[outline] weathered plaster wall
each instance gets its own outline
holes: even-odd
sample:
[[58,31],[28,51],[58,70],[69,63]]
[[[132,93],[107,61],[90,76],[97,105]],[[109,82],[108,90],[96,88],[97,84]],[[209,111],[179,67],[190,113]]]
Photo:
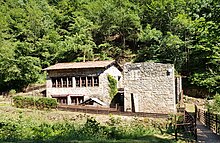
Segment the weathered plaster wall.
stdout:
[[135,112],[148,112],[163,113],[174,112],[175,110],[175,85],[174,70],[174,66],[170,64],[152,63],[147,62],[149,63],[128,63],[124,65],[124,85],[125,93],[124,97],[125,105],[125,111],[132,111],[132,100],[131,96],[133,93],[133,106],[135,110]]
[[[91,97],[95,97],[105,102],[110,103],[110,100],[108,92],[108,84],[107,75],[110,74],[115,77],[122,76],[121,72],[113,65],[114,66],[111,66],[106,69],[102,68],[98,69],[97,68],[91,69],[84,69],[64,70],[48,71],[47,84],[47,97],[51,97],[51,95],[84,95],[84,100],[85,100]],[[76,87],[75,82],[75,77],[80,76],[96,76],[99,75],[99,86],[97,87]],[[73,77],[73,87],[69,88],[52,88],[52,82],[51,77]]]

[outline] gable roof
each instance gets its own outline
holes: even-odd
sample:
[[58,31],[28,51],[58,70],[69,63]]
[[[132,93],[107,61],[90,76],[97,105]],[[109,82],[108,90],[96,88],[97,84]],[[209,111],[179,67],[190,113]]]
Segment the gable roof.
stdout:
[[79,62],[63,63],[58,63],[49,67],[48,67],[42,70],[47,70],[45,71],[52,70],[68,69],[81,69],[85,68],[83,69],[88,68],[107,68],[107,67],[112,65],[116,63],[114,60],[110,60],[112,61],[95,61]]
[[91,102],[95,102],[100,105],[102,106],[106,106],[108,105],[97,98],[90,98],[81,103],[79,104],[85,104]]

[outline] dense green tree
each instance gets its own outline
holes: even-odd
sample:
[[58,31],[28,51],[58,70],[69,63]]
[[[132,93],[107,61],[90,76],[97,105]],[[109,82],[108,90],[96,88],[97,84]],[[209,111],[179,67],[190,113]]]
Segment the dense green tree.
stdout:
[[37,81],[40,75],[42,74],[41,69],[58,62],[84,61],[114,59],[120,62],[129,61],[136,61],[140,62],[147,61],[151,61],[175,64],[176,69],[178,73],[187,76],[188,80],[187,84],[194,85],[207,89],[213,93],[219,92],[220,84],[220,43],[220,5],[218,0],[147,0],[143,1],[127,0],[73,0],[8,0],[6,1],[0,1],[0,82],[1,87],[0,91],[9,90],[14,88],[19,89]]

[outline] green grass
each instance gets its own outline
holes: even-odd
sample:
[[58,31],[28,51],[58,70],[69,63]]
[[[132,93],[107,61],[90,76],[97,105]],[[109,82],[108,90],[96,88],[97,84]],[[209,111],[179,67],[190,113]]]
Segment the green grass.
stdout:
[[[8,106],[0,106],[0,142],[101,142],[107,142],[112,143],[117,142],[121,143],[126,142],[134,143],[132,142],[157,143],[175,143],[174,136],[166,133],[165,125],[167,121],[163,119],[159,120],[160,119],[139,118],[133,117],[126,117],[107,115],[99,115],[85,114],[70,112],[52,110],[48,111],[44,111],[28,109],[21,109]],[[159,129],[159,128],[163,130],[163,135]],[[185,141],[178,141],[179,143]]]

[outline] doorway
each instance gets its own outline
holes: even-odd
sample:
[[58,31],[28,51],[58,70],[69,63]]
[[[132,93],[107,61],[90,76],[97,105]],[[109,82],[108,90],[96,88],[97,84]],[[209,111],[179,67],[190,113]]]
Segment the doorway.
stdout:
[[134,96],[132,92],[131,95],[131,104],[132,112],[135,112],[135,107]]

